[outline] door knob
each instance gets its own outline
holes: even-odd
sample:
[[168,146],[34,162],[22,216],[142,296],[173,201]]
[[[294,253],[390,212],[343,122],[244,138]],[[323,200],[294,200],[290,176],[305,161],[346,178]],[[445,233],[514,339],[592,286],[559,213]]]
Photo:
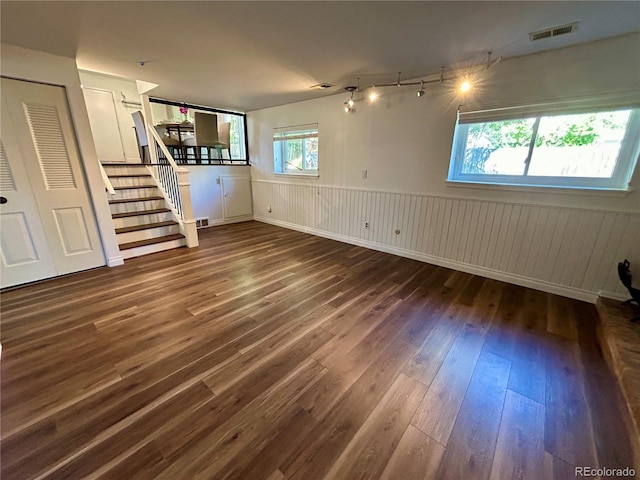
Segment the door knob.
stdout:
[[8,201],[6,197],[2,196],[0,196],[0,204],[6,204]]

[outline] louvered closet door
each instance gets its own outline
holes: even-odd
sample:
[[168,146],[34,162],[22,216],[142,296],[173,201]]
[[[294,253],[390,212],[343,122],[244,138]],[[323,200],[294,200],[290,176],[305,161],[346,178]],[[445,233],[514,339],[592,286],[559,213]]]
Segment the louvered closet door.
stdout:
[[15,135],[11,138],[3,138],[6,148],[9,141],[16,142],[26,170],[55,270],[55,274],[60,275],[96,267],[105,264],[102,247],[93,211],[88,194],[72,127],[64,89],[59,87],[7,79],[2,78],[3,118],[6,107]]
[[20,151],[15,140],[15,135],[4,97],[1,104],[0,159],[0,194],[7,203],[0,204],[0,247],[1,259],[0,286],[5,287],[55,276],[56,272],[34,197]]

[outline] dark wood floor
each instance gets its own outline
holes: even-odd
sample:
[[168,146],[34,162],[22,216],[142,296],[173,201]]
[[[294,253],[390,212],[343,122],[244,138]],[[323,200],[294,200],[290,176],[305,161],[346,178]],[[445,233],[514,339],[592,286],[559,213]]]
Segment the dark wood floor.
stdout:
[[632,454],[625,433],[618,389],[603,360],[596,337],[596,310],[592,305],[255,222],[202,230],[200,248],[175,250],[128,261],[123,267],[95,270],[2,293],[2,479],[54,478],[281,479],[450,479],[574,478],[574,466],[632,467]]

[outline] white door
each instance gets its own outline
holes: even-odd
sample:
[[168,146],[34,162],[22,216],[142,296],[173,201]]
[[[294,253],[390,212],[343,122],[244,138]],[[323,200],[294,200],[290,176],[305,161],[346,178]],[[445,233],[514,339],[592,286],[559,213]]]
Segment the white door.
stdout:
[[[1,283],[3,287],[92,268],[105,264],[101,243],[86,186],[71,122],[64,88],[2,78],[2,131],[0,136],[4,145],[8,167],[18,195],[15,201],[9,198],[16,195],[8,188],[7,203],[0,205],[2,216],[2,260]],[[9,246],[23,241],[29,235],[38,267],[33,266],[34,261],[16,261],[20,256],[9,250]],[[18,222],[23,222],[22,232],[16,232],[10,227]],[[47,248],[43,247],[40,232],[44,232]],[[30,188],[32,204],[26,200]],[[16,210],[21,212],[22,220],[15,216]],[[36,210],[29,208],[35,202]],[[53,272],[49,263],[53,262]]]
[[242,216],[251,215],[252,208],[251,181],[249,176],[230,176],[221,176],[224,215],[225,219],[231,219]]
[[0,286],[4,287],[55,276],[56,272],[25,167],[16,143],[9,140],[15,137],[4,100],[2,100],[0,146],[0,202],[7,202],[0,204],[0,247],[1,259]]
[[84,87],[83,91],[92,132],[99,161],[104,163],[109,162],[125,162],[125,157],[121,134],[115,105],[113,96],[113,92],[109,91]]

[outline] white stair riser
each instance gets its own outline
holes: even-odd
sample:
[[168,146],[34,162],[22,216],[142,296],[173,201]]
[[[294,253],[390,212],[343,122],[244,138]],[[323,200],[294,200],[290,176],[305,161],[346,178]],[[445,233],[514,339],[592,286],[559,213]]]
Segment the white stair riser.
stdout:
[[143,174],[150,173],[147,167],[143,166],[127,166],[125,163],[121,166],[103,166],[107,176],[114,175],[120,175]]
[[128,259],[152,253],[154,253],[184,246],[186,246],[186,238],[176,240],[138,247],[121,251],[122,259]]
[[150,176],[145,177],[109,177],[111,184],[115,187],[120,186],[124,186],[145,185],[154,184],[153,178]]
[[158,227],[135,231],[117,234],[117,239],[119,245],[137,241],[150,239],[180,233],[179,225],[172,225],[170,226]]
[[110,207],[112,214],[130,212],[140,211],[145,210],[150,210],[162,208],[166,208],[165,200],[147,200],[145,201],[133,202],[110,204]]
[[164,212],[166,213],[161,213],[145,215],[138,215],[129,217],[117,218],[113,219],[114,228],[120,228],[139,225],[160,222],[173,220],[173,216],[171,212]]
[[118,190],[114,191],[117,193],[108,196],[109,200],[113,200],[135,198],[145,197],[152,196],[162,196],[160,190],[156,187],[152,188],[142,188],[136,189]]

